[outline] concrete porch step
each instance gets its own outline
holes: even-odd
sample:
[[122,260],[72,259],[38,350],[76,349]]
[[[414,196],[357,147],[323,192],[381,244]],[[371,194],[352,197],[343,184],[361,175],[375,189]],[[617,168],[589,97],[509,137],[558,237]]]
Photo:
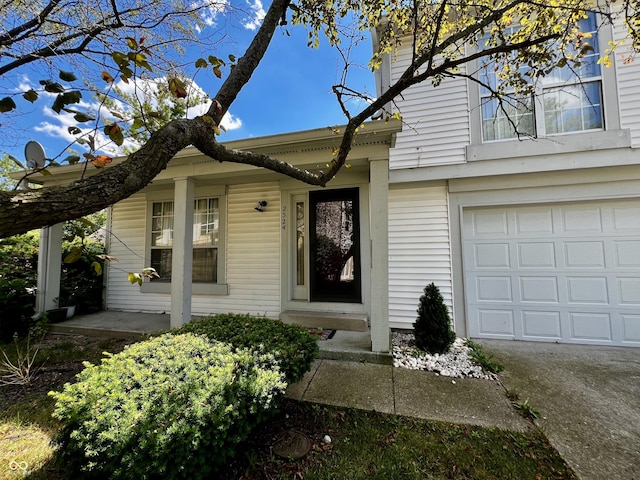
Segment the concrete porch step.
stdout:
[[366,314],[325,312],[300,311],[289,310],[281,313],[279,318],[285,323],[295,324],[309,328],[318,328],[362,332],[368,331],[368,320]]
[[387,352],[371,352],[371,339],[370,332],[359,332],[338,330],[331,339],[318,341],[319,350],[318,359],[370,363],[388,365],[393,365],[393,358],[391,353]]

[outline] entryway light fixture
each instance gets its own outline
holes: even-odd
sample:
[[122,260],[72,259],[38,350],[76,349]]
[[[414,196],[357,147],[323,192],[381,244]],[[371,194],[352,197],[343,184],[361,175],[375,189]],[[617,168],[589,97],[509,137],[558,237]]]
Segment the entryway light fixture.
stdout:
[[268,203],[267,201],[262,200],[258,202],[255,208],[256,211],[263,212]]

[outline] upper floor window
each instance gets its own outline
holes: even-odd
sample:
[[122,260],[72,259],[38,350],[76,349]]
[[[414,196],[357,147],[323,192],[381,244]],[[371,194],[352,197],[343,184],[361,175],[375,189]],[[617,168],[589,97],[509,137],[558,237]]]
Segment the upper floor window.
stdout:
[[[597,63],[599,56],[597,23],[595,14],[590,13],[588,17],[580,22],[580,32],[591,34],[590,45],[594,48],[582,58],[579,66],[557,68],[548,75],[539,79],[535,86],[535,94],[530,97],[503,98],[502,105],[498,99],[492,97],[490,89],[480,86],[480,95],[482,118],[482,139],[486,142],[516,138],[518,134],[535,137],[603,129],[604,125],[602,82],[601,66]],[[495,65],[486,61],[480,68],[480,81],[490,87],[495,87],[498,81]],[[521,72],[525,78],[526,68],[522,68]],[[513,27],[507,34],[513,32],[518,27]]]
[[[199,282],[218,283],[218,254],[220,234],[220,211],[218,198],[195,199],[193,222],[193,258],[192,281]],[[160,280],[171,281],[174,214],[173,201],[162,201],[152,203],[151,236],[151,265],[160,274]]]

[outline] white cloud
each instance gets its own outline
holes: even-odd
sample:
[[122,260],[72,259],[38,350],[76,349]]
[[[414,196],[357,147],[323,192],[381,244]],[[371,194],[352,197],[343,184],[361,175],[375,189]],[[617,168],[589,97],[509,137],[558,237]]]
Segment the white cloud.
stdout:
[[266,14],[261,1],[259,0],[253,0],[253,2],[247,1],[251,11],[249,18],[244,19],[243,24],[244,27],[252,31],[257,29],[261,24]]
[[22,75],[18,84],[14,91],[19,92],[25,92],[33,88],[36,88],[32,81],[26,75]]
[[[62,139],[70,144],[74,143],[79,135],[72,135],[69,131],[69,127],[78,127],[82,131],[81,136],[85,138],[89,135],[93,135],[96,151],[113,155],[121,155],[126,151],[136,150],[140,145],[131,139],[125,137],[125,141],[120,148],[103,134],[102,127],[93,131],[94,122],[78,123],[74,118],[74,114],[63,111],[58,115],[48,107],[42,109],[45,120],[34,127],[35,131],[53,138]],[[120,81],[117,85],[124,93],[137,95],[140,100],[155,101],[153,94],[159,84],[166,82],[166,77],[151,79],[139,79],[131,80],[128,84]],[[89,112],[95,116],[95,112],[100,112],[100,118],[110,121],[121,121],[110,115],[108,111],[100,108],[100,103],[82,101],[78,104],[70,105],[70,108],[85,112]],[[221,123],[227,131],[238,129],[242,126],[242,120],[228,112],[224,116]],[[186,114],[187,118],[193,118],[206,112],[211,104],[211,100],[208,102],[188,108]],[[205,91],[194,82],[189,87],[189,93],[195,95],[206,96]],[[117,108],[128,118],[131,107],[124,103],[116,100]],[[88,151],[87,145],[80,145],[76,143],[71,148]],[[56,94],[47,94],[53,98]]]
[[[90,135],[94,137],[94,142],[96,149],[96,153],[105,153],[111,155],[122,155],[126,149],[134,150],[140,147],[135,141],[126,138],[122,146],[118,146],[114,143],[103,133],[101,127],[95,130],[89,126],[84,127],[73,118],[73,114],[65,112],[57,114],[48,108],[43,108],[43,115],[52,121],[46,120],[35,126],[34,130],[54,138],[58,138],[73,144],[72,149],[89,151],[88,146],[75,143],[79,137],[87,139]],[[80,134],[73,135],[68,131],[69,127],[77,127],[81,130]],[[89,122],[84,125],[94,125]]]
[[239,118],[234,116],[228,112],[222,117],[221,125],[224,126],[227,131],[239,129],[242,125],[242,120]]
[[[195,3],[191,4],[193,8],[200,8],[200,17],[207,27],[212,27],[216,25],[218,16],[226,12],[230,6],[230,0],[214,0],[212,1],[206,1],[199,4]],[[198,33],[201,33],[202,29],[198,24],[194,27]]]

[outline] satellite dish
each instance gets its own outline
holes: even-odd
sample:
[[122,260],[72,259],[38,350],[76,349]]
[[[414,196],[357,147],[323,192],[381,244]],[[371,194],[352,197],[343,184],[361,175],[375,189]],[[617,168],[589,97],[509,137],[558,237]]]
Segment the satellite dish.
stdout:
[[27,167],[32,169],[37,168],[43,168],[45,164],[46,157],[44,149],[41,144],[36,141],[28,141],[25,147],[25,155]]

